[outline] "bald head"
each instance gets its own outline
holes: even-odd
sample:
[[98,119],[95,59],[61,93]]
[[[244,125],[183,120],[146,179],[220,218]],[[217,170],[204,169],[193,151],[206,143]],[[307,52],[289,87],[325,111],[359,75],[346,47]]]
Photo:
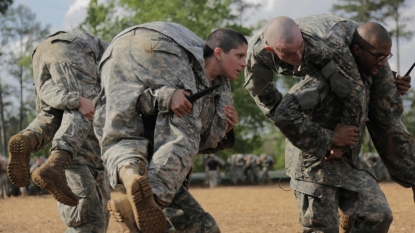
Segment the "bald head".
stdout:
[[264,31],[264,35],[268,44],[269,45],[273,47],[278,47],[282,44],[289,43],[294,43],[296,38],[300,32],[298,26],[293,19],[290,18],[285,16],[281,16],[273,19],[268,23]]
[[377,23],[371,22],[367,22],[369,23],[365,23],[358,27],[353,36],[353,44],[355,44],[368,47],[383,43],[391,43],[391,38],[389,34],[385,28],[381,25]]

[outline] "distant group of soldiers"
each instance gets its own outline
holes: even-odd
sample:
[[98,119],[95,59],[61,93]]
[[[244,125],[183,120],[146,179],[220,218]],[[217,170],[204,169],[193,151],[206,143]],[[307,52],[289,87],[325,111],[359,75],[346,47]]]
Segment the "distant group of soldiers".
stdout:
[[[239,184],[263,184],[268,183],[271,181],[268,173],[269,171],[275,163],[275,159],[271,155],[261,154],[260,156],[253,154],[233,154],[228,158],[227,162],[227,166],[225,170],[225,174],[234,185]],[[215,155],[211,154],[205,157],[204,161],[206,168],[207,175],[206,183],[211,182],[215,183],[214,179],[220,177],[220,169],[215,169],[209,167],[209,165],[214,164],[213,161],[217,161],[215,166],[224,167],[226,163],[222,159]],[[216,182],[220,184],[220,179]],[[211,183],[209,187],[212,187]],[[214,187],[217,185],[213,185]]]
[[[40,187],[34,183],[32,179],[29,179],[28,185],[23,187],[17,187],[11,183],[7,175],[7,168],[8,158],[4,156],[0,155],[0,200],[6,197],[15,196],[31,196],[40,195],[48,193],[47,190]],[[30,160],[30,173],[31,173],[45,162],[45,157],[41,155],[40,157],[36,157]]]

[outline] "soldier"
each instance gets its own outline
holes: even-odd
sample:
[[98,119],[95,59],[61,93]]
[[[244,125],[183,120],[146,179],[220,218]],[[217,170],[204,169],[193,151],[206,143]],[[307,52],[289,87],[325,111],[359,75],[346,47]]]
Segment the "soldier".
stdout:
[[[369,106],[361,106],[363,95],[362,90],[364,89],[352,55],[349,49],[353,33],[358,26],[356,22],[331,15],[315,15],[297,19],[295,22],[287,17],[278,17],[272,20],[266,27],[251,38],[248,50],[247,67],[245,71],[245,87],[251,94],[258,106],[265,115],[272,119],[276,108],[281,100],[282,96],[273,84],[273,72],[288,75],[302,76],[321,71],[323,76],[330,80],[333,90],[345,104],[342,116],[342,124],[360,127],[364,122],[364,112],[369,111],[370,121],[366,123],[372,139],[376,148],[394,180],[405,187],[415,187],[415,163],[406,161],[415,161],[415,138],[408,132],[401,119],[403,111],[402,100],[399,94],[405,94],[410,87],[410,76],[398,77],[394,79],[388,64],[379,70],[370,89],[371,100]],[[378,57],[377,53],[371,55]],[[392,54],[387,56],[388,60]]]
[[208,154],[205,163],[205,169],[206,175],[208,178],[210,188],[214,188],[217,187],[218,183],[218,180],[220,180],[220,169],[221,165],[219,161],[213,156],[215,155]]
[[[363,140],[356,135],[352,126],[344,126],[340,124],[344,104],[332,88],[331,83],[319,74],[319,72],[309,76],[293,87],[280,103],[275,112],[275,123],[287,138],[286,153],[286,167],[287,173],[291,178],[291,186],[294,190],[297,201],[301,224],[305,232],[317,231],[328,232],[338,232],[338,208],[347,215],[355,219],[353,229],[362,232],[387,232],[392,221],[392,213],[384,195],[378,186],[376,177],[359,155],[360,148]],[[392,42],[388,32],[378,23],[366,23],[358,27],[353,37],[351,49],[365,87],[364,92],[363,106],[367,106],[369,102],[369,89],[372,82],[372,78],[387,62],[391,49]],[[346,146],[353,146],[353,150],[344,152],[340,149]],[[360,134],[364,134],[365,126],[363,123],[359,129]],[[378,54],[373,58],[370,53]],[[321,90],[321,92],[312,92],[315,90]]]
[[243,173],[244,169],[245,163],[243,154],[234,154],[229,157],[229,165],[228,176],[232,183],[235,185],[239,182],[237,181],[243,182],[241,183],[245,182],[244,171]]
[[[101,143],[103,156],[109,169],[111,185],[116,189],[126,191],[128,199],[138,227],[141,232],[164,232],[166,223],[163,211],[178,210],[180,218],[169,219],[169,223],[177,230],[182,231],[192,228],[194,232],[204,231],[217,232],[219,228],[213,218],[202,209],[182,184],[189,172],[198,153],[212,153],[216,150],[233,147],[234,137],[232,129],[238,120],[236,111],[232,105],[229,80],[235,80],[245,65],[247,42],[243,36],[231,29],[219,29],[211,38],[213,50],[202,40],[186,28],[174,23],[155,22],[139,25],[125,30],[114,38],[101,62],[102,90],[97,102],[97,112],[94,121],[95,129]],[[119,199],[112,199],[109,204],[110,209],[123,219],[129,220],[128,211],[124,212],[126,202]],[[212,93],[192,103],[187,100],[186,96],[217,84],[221,84],[219,88]],[[154,139],[145,137],[144,127],[148,128],[147,120],[157,116],[154,131]],[[147,150],[148,139],[154,140],[154,155]],[[217,46],[225,40],[226,47]],[[151,155],[150,165],[146,164]],[[121,102],[120,95],[124,97]]]
[[4,156],[0,155],[0,198],[2,199],[4,198],[4,194],[7,190],[8,189],[7,184],[7,178],[6,165],[7,167],[6,159]]
[[39,113],[34,121],[24,130],[12,138],[9,143],[10,161],[8,168],[8,173],[12,181],[20,185],[27,183],[28,178],[30,153],[43,147],[53,138],[51,154],[46,162],[32,173],[33,180],[41,187],[47,188],[58,201],[58,209],[62,220],[68,227],[67,232],[105,232],[108,226],[109,213],[105,206],[109,199],[110,191],[105,169],[100,154],[99,145],[94,133],[91,122],[94,112],[92,100],[100,92],[100,78],[98,74],[98,62],[108,44],[93,35],[77,30],[69,32],[61,31],[50,36],[37,46],[33,54],[33,69],[35,84],[36,106]]
[[258,184],[259,182],[259,167],[258,167],[260,162],[258,156],[254,154],[246,154],[244,157],[244,165],[245,163],[244,170],[244,174],[246,178],[246,182],[247,182],[250,184]]
[[263,183],[270,183],[271,181],[268,173],[269,171],[275,163],[275,162],[274,158],[269,155],[262,153],[259,158],[260,164],[262,169],[261,170],[260,182]]

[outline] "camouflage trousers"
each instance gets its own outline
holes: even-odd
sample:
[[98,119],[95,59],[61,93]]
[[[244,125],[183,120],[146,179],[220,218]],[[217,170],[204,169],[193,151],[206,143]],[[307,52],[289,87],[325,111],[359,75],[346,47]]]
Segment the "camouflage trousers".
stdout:
[[64,150],[69,152],[74,156],[85,140],[91,127],[92,123],[76,109],[72,110],[68,109],[65,111],[49,107],[47,107],[42,109],[40,113],[36,117],[22,132],[29,131],[35,134],[37,141],[37,145],[34,151],[42,150],[51,140],[52,142],[52,146],[51,150]]
[[219,227],[213,217],[209,213],[205,212],[201,206],[194,198],[189,192],[186,187],[182,186],[176,194],[173,200],[168,207],[163,210],[164,213],[168,221],[168,225],[165,232],[172,233],[191,233],[195,232],[202,233],[219,233],[220,231]]
[[108,225],[110,216],[106,206],[110,198],[110,188],[106,172],[103,168],[100,170],[78,162],[79,161],[73,160],[68,166],[65,171],[68,185],[75,194],[80,197],[79,203],[77,206],[71,207],[58,202],[58,209],[61,219],[68,227],[66,231],[67,233],[74,232],[106,232]]
[[0,176],[0,198],[4,198],[4,194],[6,193],[7,195],[6,191],[8,187],[6,186],[8,185],[7,182],[7,173],[1,173]]
[[337,187],[332,187],[298,180],[297,189],[293,187],[299,212],[299,221],[302,226],[304,232],[320,232],[329,233],[333,232],[337,233],[339,230],[339,224],[338,209],[351,217],[356,218],[351,232],[375,232],[379,233],[388,231],[393,219],[391,210],[384,195],[376,181],[372,176],[367,173],[367,177],[362,178],[362,189],[356,192]]

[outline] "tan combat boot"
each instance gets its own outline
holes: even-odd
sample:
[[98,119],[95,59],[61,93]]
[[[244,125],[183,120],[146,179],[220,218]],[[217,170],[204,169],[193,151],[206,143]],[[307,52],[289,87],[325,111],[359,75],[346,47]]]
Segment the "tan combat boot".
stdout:
[[67,183],[65,172],[64,170],[72,158],[71,154],[65,151],[61,150],[53,150],[50,155],[46,162],[32,172],[32,179],[37,185],[50,191],[55,199],[60,202],[66,205],[71,206],[76,206],[79,201],[79,197],[72,192]]
[[127,165],[123,165],[119,172],[119,177],[122,182],[123,183],[127,193],[127,197],[131,205],[134,215],[135,220],[140,232],[145,233],[163,233],[166,227],[167,222],[165,217],[162,211],[159,207],[154,200],[152,190],[150,185],[145,171],[140,175],[138,166],[129,164],[125,164]]
[[338,211],[339,215],[339,233],[347,233],[351,232],[351,230],[353,226],[354,222],[356,218],[354,217],[352,217],[346,214],[340,210]]
[[134,215],[130,201],[128,199],[127,195],[123,195],[120,197],[115,197],[108,201],[107,206],[108,209],[115,220],[121,225],[123,233],[140,233],[135,221]]
[[24,187],[28,185],[30,173],[30,168],[29,164],[30,160],[30,155],[38,143],[36,137],[34,133],[30,131],[26,131],[15,135],[10,138],[8,146],[9,156],[9,162],[7,166],[7,173],[12,184],[18,187]]

